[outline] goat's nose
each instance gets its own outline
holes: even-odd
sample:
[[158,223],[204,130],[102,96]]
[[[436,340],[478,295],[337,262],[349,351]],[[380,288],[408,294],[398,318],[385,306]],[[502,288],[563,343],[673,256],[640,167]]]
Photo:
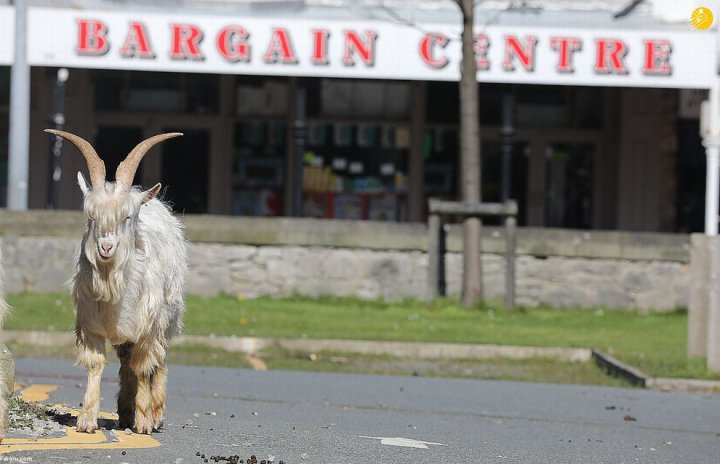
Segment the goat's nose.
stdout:
[[112,248],[112,244],[108,243],[103,243],[101,246],[101,247],[106,253],[110,251]]

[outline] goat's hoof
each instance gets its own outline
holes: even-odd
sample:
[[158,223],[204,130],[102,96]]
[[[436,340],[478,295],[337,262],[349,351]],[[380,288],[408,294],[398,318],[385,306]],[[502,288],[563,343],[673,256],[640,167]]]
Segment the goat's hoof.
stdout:
[[153,430],[153,424],[152,420],[146,417],[142,417],[142,419],[136,417],[134,431],[139,434],[146,434],[150,435]]
[[154,427],[156,430],[160,430],[164,425],[164,421],[162,418],[158,418],[154,420]]
[[93,433],[98,429],[97,420],[93,418],[90,418],[87,414],[82,413],[78,416],[77,423],[77,431],[80,432]]

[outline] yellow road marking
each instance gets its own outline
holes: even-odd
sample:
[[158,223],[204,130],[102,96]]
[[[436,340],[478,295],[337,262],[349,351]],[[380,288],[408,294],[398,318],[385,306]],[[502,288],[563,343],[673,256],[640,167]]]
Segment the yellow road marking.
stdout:
[[[20,439],[6,438],[0,445],[0,455],[10,453],[24,451],[81,449],[128,449],[151,448],[162,445],[150,435],[136,434],[127,434],[123,431],[119,431],[111,437],[108,432],[98,430],[91,434],[78,432],[71,427],[65,426],[66,435],[62,437],[33,439]],[[15,391],[20,390],[19,397],[25,401],[44,401],[48,399],[50,394],[59,387],[52,385],[39,385],[24,387],[16,384]],[[54,405],[58,410],[70,413],[72,417],[77,417],[79,410],[74,408],[68,408],[62,405]],[[117,413],[99,412],[99,419],[118,420]]]
[[24,401],[29,402],[41,402],[45,401],[49,398],[50,394],[58,388],[56,385],[36,384],[28,387],[21,390],[18,396]]

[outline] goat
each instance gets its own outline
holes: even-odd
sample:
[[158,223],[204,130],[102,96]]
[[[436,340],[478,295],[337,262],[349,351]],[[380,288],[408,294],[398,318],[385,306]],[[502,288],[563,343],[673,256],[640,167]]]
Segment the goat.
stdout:
[[[8,389],[9,384],[8,373],[0,367],[0,444],[4,436],[5,425],[7,421],[7,398],[12,393]],[[4,319],[9,310],[9,306],[6,303],[4,297],[4,272],[1,251],[0,253],[0,329],[2,329]]]
[[82,408],[77,419],[77,431],[92,433],[98,428],[97,419],[99,408],[101,375],[107,362],[105,351],[106,339],[112,344],[120,361],[120,388],[117,401],[120,428],[133,428],[138,433],[148,434],[162,426],[162,417],[165,411],[167,373],[166,352],[170,338],[182,332],[182,318],[185,310],[183,290],[188,268],[187,247],[181,222],[171,214],[171,208],[156,197],[161,187],[160,182],[145,191],[131,185],[141,159],[155,144],[183,134],[173,133],[156,135],[138,144],[117,167],[114,183],[106,181],[104,163],[90,143],[75,135],[62,131],[47,129],[48,133],[64,138],[74,144],[85,158],[90,176],[91,186],[78,171],[78,183],[83,194],[83,209],[87,219],[74,274],[69,282],[74,300],[76,319],[76,363],[87,370],[88,380]]

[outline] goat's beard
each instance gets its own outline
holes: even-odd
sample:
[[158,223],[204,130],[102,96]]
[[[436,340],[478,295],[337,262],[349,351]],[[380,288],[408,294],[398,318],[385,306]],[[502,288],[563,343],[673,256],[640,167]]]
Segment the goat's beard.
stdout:
[[106,259],[100,257],[95,241],[88,240],[85,245],[84,253],[92,268],[92,292],[96,301],[114,303],[118,303],[121,297],[124,293],[125,285],[125,277],[128,264],[133,251],[131,244],[126,241],[122,241],[118,242],[116,250],[112,258]]

